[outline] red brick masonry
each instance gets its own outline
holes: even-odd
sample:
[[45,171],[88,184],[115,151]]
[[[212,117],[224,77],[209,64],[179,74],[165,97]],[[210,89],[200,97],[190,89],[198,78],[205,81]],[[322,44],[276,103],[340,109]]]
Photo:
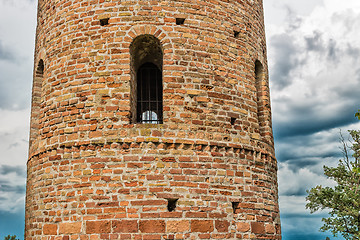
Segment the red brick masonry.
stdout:
[[[26,205],[26,223],[25,236],[27,240],[45,240],[152,239],[281,239],[277,191],[277,165],[274,153],[271,118],[262,0],[170,0],[165,1],[113,0],[39,0],[36,42]],[[143,35],[159,42],[160,52],[154,58],[161,64],[163,79],[163,124],[143,124],[134,122],[134,98],[136,81],[133,67],[136,63],[130,49],[134,40]]]

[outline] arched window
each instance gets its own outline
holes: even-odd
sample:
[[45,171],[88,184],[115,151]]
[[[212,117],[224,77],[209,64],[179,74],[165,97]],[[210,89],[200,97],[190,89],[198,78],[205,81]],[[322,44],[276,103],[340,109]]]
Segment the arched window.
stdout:
[[136,37],[130,46],[131,66],[131,93],[130,97],[132,117],[132,122],[139,123],[144,123],[161,124],[163,121],[163,84],[162,77],[163,55],[160,41],[152,35],[147,34]]
[[37,147],[35,143],[37,138],[39,137],[39,128],[40,130],[39,123],[40,108],[41,96],[41,89],[44,76],[44,72],[45,66],[44,62],[41,58],[36,65],[35,72],[33,81],[32,94],[32,101],[31,116],[30,137],[30,147],[36,148]]

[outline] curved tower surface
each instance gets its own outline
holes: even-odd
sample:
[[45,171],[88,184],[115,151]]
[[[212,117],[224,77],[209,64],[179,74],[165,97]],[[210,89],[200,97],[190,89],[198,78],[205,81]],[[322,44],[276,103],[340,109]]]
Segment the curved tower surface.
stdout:
[[27,186],[25,236],[27,240],[67,239],[97,240],[102,239],[281,239],[277,191],[277,167],[273,142],[262,0],[150,0],[39,0],[36,42]]

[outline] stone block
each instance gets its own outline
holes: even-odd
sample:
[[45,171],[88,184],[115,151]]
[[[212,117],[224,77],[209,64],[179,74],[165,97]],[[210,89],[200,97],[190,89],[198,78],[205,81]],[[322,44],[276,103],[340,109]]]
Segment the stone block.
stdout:
[[166,232],[171,233],[177,233],[186,232],[190,230],[190,224],[188,220],[170,221],[170,220],[166,222]]
[[163,220],[140,220],[139,223],[139,230],[143,233],[165,233],[165,221]]
[[81,233],[82,222],[69,222],[67,223],[60,223],[59,228],[59,234],[72,234]]
[[191,223],[191,231],[194,232],[212,232],[214,229],[213,221],[211,220],[192,220]]

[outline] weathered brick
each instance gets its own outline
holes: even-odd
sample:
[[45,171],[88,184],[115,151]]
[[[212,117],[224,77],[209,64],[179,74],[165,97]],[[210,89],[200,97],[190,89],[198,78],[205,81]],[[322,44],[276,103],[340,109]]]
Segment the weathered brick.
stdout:
[[242,232],[248,232],[250,229],[250,224],[245,222],[237,222],[236,225],[237,231]]
[[188,220],[184,220],[174,221],[170,220],[166,222],[166,232],[171,233],[175,233],[188,232],[190,229],[190,222]]
[[109,233],[111,230],[111,222],[109,221],[87,221],[86,224],[86,232],[87,234],[100,233]]
[[66,223],[60,223],[59,226],[59,234],[72,234],[79,233],[81,232],[82,222],[70,222]]
[[265,234],[265,227],[263,222],[252,222],[251,225],[251,231],[252,233],[261,234]]
[[218,232],[228,232],[229,230],[230,223],[228,221],[216,220],[215,221],[215,228],[216,228]]
[[57,231],[58,227],[57,224],[45,224],[43,227],[43,234],[46,235],[57,235]]
[[164,233],[165,231],[165,221],[163,220],[140,220],[139,223],[139,230],[143,233]]
[[272,224],[266,224],[265,227],[265,232],[270,234],[274,234],[276,231],[275,226]]
[[191,220],[191,231],[194,232],[212,232],[214,230],[213,221],[211,220]]
[[[38,5],[38,23],[36,36],[28,166],[25,239],[74,239],[89,240],[112,239],[280,239],[281,228],[274,220],[279,218],[277,198],[276,160],[274,155],[262,1],[185,0],[171,1],[127,1],[105,0],[97,1],[41,0]],[[159,83],[150,85],[143,93],[158,93],[156,112],[162,114],[162,124],[138,122],[141,86],[139,73],[145,63],[157,72]]]
[[138,232],[138,221],[136,220],[122,220],[118,221],[112,221],[113,232],[118,233],[134,233]]

